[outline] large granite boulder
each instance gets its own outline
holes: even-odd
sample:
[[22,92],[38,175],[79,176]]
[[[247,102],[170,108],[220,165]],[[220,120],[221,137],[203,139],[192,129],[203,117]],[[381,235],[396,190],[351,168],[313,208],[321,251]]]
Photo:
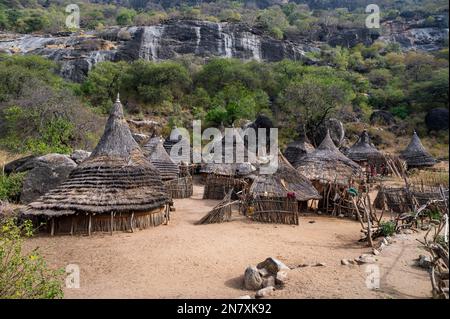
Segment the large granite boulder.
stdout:
[[384,125],[388,126],[396,124],[396,122],[395,118],[393,114],[387,111],[383,110],[376,110],[371,114],[370,119],[370,123],[373,125],[377,124],[380,125]]
[[75,150],[70,156],[71,159],[77,164],[79,164],[86,159],[91,155],[91,152],[90,152],[83,150]]
[[25,204],[31,202],[63,182],[77,165],[69,156],[60,154],[48,154],[30,160],[21,166],[21,171],[28,171],[24,180],[20,198],[20,202]]
[[433,131],[448,130],[449,128],[449,111],[448,109],[440,108],[436,108],[431,110],[426,114],[425,121],[427,127],[429,131]]
[[342,122],[334,118],[329,118],[325,123],[321,125],[315,133],[315,136],[313,137],[314,141],[317,146],[322,142],[326,135],[328,130],[330,132],[330,136],[333,141],[338,148],[343,144],[345,137],[345,129]]

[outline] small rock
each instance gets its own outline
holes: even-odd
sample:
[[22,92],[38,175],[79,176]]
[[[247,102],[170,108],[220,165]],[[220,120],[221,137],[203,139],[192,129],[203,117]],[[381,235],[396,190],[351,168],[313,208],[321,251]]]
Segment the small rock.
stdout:
[[307,267],[310,265],[306,264],[299,264],[298,267],[301,268]]
[[261,288],[263,283],[263,280],[257,268],[253,266],[248,266],[245,271],[244,276],[244,285],[246,289],[251,290],[257,290]]
[[429,225],[423,225],[421,228],[421,230],[425,231],[430,229],[431,226]]
[[339,214],[338,216],[339,218],[343,218],[346,216],[343,214]]
[[275,283],[276,281],[274,276],[270,276],[268,277],[263,279],[263,282],[262,287],[264,288],[272,286],[275,286]]
[[431,258],[428,256],[420,255],[418,260],[417,264],[419,267],[427,269],[431,267]]
[[326,264],[322,262],[318,263],[317,262],[314,266],[318,267],[322,267],[326,266]]
[[270,286],[261,289],[257,291],[255,297],[258,298],[262,298],[267,297],[271,295],[272,295],[275,290],[276,289],[272,286]]
[[380,251],[374,248],[372,251],[373,255],[378,256],[380,253]]
[[356,260],[348,260],[349,264],[354,265],[358,264],[357,263]]
[[288,275],[286,271],[279,271],[276,276],[275,281],[276,284],[279,285],[284,286],[288,280]]
[[248,295],[243,295],[245,296],[241,296],[235,299],[252,299],[252,297]]
[[388,240],[385,238],[383,238],[382,243],[386,246],[390,245],[389,244]]
[[386,246],[383,242],[381,242],[378,248],[378,251],[382,251]]
[[320,211],[317,212],[318,215],[322,215],[323,213]]
[[259,269],[264,268],[268,270],[268,272],[274,275],[275,275],[281,270],[290,270],[290,268],[280,261],[274,258],[270,257],[264,261],[258,264],[257,267]]
[[377,259],[374,256],[366,254],[363,254],[356,259],[354,260],[361,264],[370,263],[368,264],[376,263]]
[[312,224],[316,222],[312,220],[313,221],[309,221],[310,224]]
[[341,265],[349,265],[350,263],[348,259],[342,259],[341,261]]

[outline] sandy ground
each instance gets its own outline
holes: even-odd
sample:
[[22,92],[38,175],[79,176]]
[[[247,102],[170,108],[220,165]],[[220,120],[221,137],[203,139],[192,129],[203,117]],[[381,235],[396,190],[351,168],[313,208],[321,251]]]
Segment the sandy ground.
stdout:
[[[345,267],[339,263],[342,258],[353,258],[370,251],[365,245],[357,242],[360,236],[360,224],[354,221],[313,215],[301,217],[299,226],[278,225],[255,223],[241,218],[228,223],[207,225],[194,225],[202,216],[215,205],[218,201],[202,200],[202,186],[194,186],[194,197],[175,201],[177,211],[172,213],[170,224],[132,233],[98,234],[91,236],[36,237],[26,242],[29,248],[38,246],[52,267],[64,267],[68,264],[78,264],[81,271],[81,287],[77,289],[65,289],[65,298],[236,298],[243,295],[255,293],[242,289],[243,271],[249,265],[254,265],[270,256],[278,258],[294,269],[290,271],[289,282],[284,289],[275,291],[274,298],[427,298],[431,296],[431,286],[428,272],[414,266],[414,259],[423,252],[415,238],[422,238],[423,234],[396,236],[394,244],[383,250],[378,262],[380,278],[380,288],[375,290],[367,289],[366,284],[369,269],[364,266],[350,265]],[[320,262],[326,266],[296,267],[301,264],[313,265]]]

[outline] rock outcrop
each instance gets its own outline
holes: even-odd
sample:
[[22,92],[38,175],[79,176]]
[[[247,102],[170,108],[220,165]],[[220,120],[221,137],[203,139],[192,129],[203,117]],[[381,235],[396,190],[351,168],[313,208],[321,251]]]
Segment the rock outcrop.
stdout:
[[[381,35],[377,32],[370,31],[366,28],[353,28],[334,30],[319,29],[307,35],[290,35],[288,31],[283,40],[275,39],[262,30],[242,23],[232,23],[191,20],[170,20],[160,25],[137,27],[113,27],[100,32],[92,31],[81,33],[37,36],[37,35],[0,34],[0,52],[28,54],[35,54],[47,57],[61,64],[60,72],[63,77],[78,82],[82,81],[91,68],[97,63],[104,61],[131,61],[140,58],[156,61],[170,59],[183,55],[190,54],[206,58],[215,56],[270,61],[279,61],[283,59],[301,60],[307,63],[317,63],[306,53],[318,51],[321,45],[327,43],[333,46],[351,47],[359,43],[370,44]],[[448,35],[448,28],[421,28],[414,26],[392,24],[383,31],[380,38],[388,42],[397,42],[406,49],[436,50],[443,46]]]

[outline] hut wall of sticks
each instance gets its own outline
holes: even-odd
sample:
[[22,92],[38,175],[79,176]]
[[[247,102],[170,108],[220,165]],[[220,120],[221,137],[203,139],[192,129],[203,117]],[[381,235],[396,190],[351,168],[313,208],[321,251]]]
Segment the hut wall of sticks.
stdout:
[[159,225],[169,220],[168,207],[169,198],[158,170],[147,159],[134,139],[125,120],[122,106],[118,97],[106,125],[104,133],[98,144],[90,156],[71,172],[67,180],[25,207],[21,212],[26,217],[30,217],[37,222],[46,221],[48,225],[47,229],[52,235],[56,233],[86,233],[90,235],[93,231],[127,231],[139,228],[145,228]]
[[148,143],[143,148],[144,151],[153,165],[157,168],[160,173],[168,193],[171,198],[187,198],[193,195],[193,187],[192,178],[189,173],[188,166],[183,164],[178,165],[169,155],[163,145],[163,139],[156,137],[150,139]]
[[225,175],[211,174],[207,174],[206,178],[203,196],[203,199],[209,199],[222,200],[229,191],[233,189],[233,194],[232,198],[236,198],[236,193],[242,191],[246,187],[247,183],[244,179],[238,177]]

